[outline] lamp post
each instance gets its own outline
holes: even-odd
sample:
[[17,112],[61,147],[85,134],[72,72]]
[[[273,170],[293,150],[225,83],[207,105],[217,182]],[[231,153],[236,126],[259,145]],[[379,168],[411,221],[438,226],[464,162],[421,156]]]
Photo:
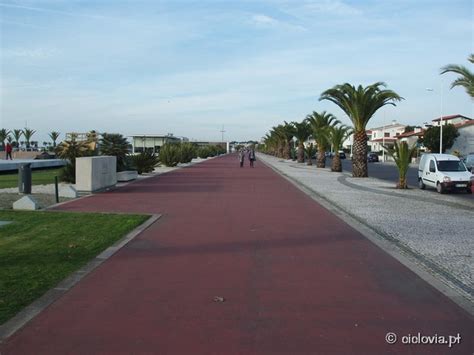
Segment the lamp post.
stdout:
[[[443,140],[443,99],[442,80],[440,83],[440,144],[439,153],[442,154]],[[426,88],[426,91],[434,92],[434,89],[432,88]]]

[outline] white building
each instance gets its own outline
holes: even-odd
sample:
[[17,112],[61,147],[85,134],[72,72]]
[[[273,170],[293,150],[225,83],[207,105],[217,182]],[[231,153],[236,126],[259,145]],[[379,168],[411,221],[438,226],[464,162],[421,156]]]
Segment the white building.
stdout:
[[[418,139],[423,137],[425,131],[423,128],[419,127],[415,127],[413,131],[400,134],[397,138],[400,142],[406,142],[408,145],[410,147],[418,143]],[[421,144],[419,148],[422,148]]]
[[180,142],[181,140],[180,138],[176,137],[172,134],[163,135],[143,134],[138,134],[130,136],[132,143],[132,151],[135,155],[135,153],[140,153],[146,150],[154,153],[158,153],[160,149],[165,143]]
[[383,146],[384,144],[388,146],[393,145],[397,139],[399,135],[403,134],[406,126],[395,121],[390,124],[379,127],[371,128],[368,132],[369,141],[368,139],[368,145],[371,151],[378,152],[383,150]]
[[462,123],[455,125],[457,127],[459,135],[456,139],[454,145],[446,152],[449,154],[457,150],[462,156],[468,155],[466,154],[474,153],[474,120],[469,119]]
[[[443,125],[450,124],[456,125],[460,125],[470,121],[472,121],[472,119],[468,117],[459,114],[455,114],[455,115],[442,116],[443,120]],[[432,121],[432,125],[435,126],[439,126],[441,121],[441,118],[437,118],[433,120]]]

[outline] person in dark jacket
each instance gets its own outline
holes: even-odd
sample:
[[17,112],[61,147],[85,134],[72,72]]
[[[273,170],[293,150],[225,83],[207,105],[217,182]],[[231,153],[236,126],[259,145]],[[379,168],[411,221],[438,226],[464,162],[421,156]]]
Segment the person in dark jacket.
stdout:
[[6,159],[7,161],[10,157],[10,160],[14,160],[12,158],[12,145],[9,143],[7,143],[5,148],[6,154]]
[[255,152],[253,148],[252,147],[249,151],[248,156],[250,162],[250,166],[253,167],[254,167],[254,161],[256,160],[255,156]]

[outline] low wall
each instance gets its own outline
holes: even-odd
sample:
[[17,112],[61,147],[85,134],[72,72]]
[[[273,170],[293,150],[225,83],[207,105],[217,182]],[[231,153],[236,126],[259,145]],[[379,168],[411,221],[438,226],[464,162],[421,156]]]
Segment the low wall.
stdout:
[[94,157],[85,157],[76,159],[76,190],[80,192],[93,192],[102,190],[106,188],[114,186],[117,182],[116,165],[116,157],[112,156],[96,156]]

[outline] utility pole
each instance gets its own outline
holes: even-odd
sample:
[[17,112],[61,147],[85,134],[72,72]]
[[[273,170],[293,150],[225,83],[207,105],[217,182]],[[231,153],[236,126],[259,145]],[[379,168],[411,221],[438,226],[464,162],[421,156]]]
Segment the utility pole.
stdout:
[[226,131],[224,130],[224,126],[223,124],[221,131],[220,130],[221,134],[221,141],[223,144],[224,140],[224,134]]

